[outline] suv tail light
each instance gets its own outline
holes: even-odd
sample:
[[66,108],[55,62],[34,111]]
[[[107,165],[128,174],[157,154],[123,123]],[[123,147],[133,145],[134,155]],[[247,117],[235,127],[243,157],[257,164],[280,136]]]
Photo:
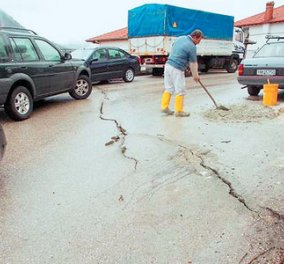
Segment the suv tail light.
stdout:
[[238,75],[241,76],[244,74],[244,65],[242,64],[241,63],[238,67]]

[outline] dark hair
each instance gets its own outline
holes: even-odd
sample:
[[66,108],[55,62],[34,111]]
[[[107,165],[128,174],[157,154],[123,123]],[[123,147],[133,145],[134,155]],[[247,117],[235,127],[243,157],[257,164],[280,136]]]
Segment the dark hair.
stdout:
[[197,30],[195,30],[189,35],[192,37],[198,38],[203,37],[203,34],[201,30],[195,29]]

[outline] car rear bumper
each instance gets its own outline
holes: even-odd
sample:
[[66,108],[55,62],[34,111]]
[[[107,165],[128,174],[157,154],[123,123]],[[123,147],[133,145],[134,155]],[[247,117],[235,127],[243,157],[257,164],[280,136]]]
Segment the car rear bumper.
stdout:
[[275,83],[279,84],[279,88],[284,88],[284,76],[238,76],[238,78],[237,79],[240,84],[244,85],[259,86],[263,86],[263,84],[267,84],[269,79],[270,84],[271,83]]

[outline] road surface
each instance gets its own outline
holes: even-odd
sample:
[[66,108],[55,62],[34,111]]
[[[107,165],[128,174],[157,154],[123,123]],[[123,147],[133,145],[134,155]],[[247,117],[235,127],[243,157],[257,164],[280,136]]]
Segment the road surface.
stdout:
[[92,94],[87,101],[74,101],[68,94],[57,96],[38,102],[30,119],[22,122],[14,122],[1,110],[0,119],[6,133],[8,145],[0,170],[0,263],[10,264],[147,263],[221,264],[236,263],[282,263],[284,256],[284,157],[283,150],[284,118],[284,95],[280,93],[278,106],[264,109],[260,96],[257,100],[249,100],[245,90],[241,90],[235,75],[222,72],[213,72],[202,76],[202,80],[218,103],[230,108],[228,112],[216,111],[208,96],[191,78],[187,78],[187,94],[185,100],[185,110],[192,114],[187,118],[177,118],[173,116],[163,116],[160,112],[160,100],[164,85],[161,77],[139,76],[131,83],[116,81],[106,84],[94,85]]

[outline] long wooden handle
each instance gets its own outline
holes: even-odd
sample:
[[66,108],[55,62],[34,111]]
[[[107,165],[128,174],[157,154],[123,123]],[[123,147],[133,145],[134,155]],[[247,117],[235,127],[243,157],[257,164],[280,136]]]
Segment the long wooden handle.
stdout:
[[218,107],[218,106],[216,102],[205,86],[204,86],[200,80],[199,81],[199,82],[202,87],[206,92],[213,102],[216,107],[217,109]]

